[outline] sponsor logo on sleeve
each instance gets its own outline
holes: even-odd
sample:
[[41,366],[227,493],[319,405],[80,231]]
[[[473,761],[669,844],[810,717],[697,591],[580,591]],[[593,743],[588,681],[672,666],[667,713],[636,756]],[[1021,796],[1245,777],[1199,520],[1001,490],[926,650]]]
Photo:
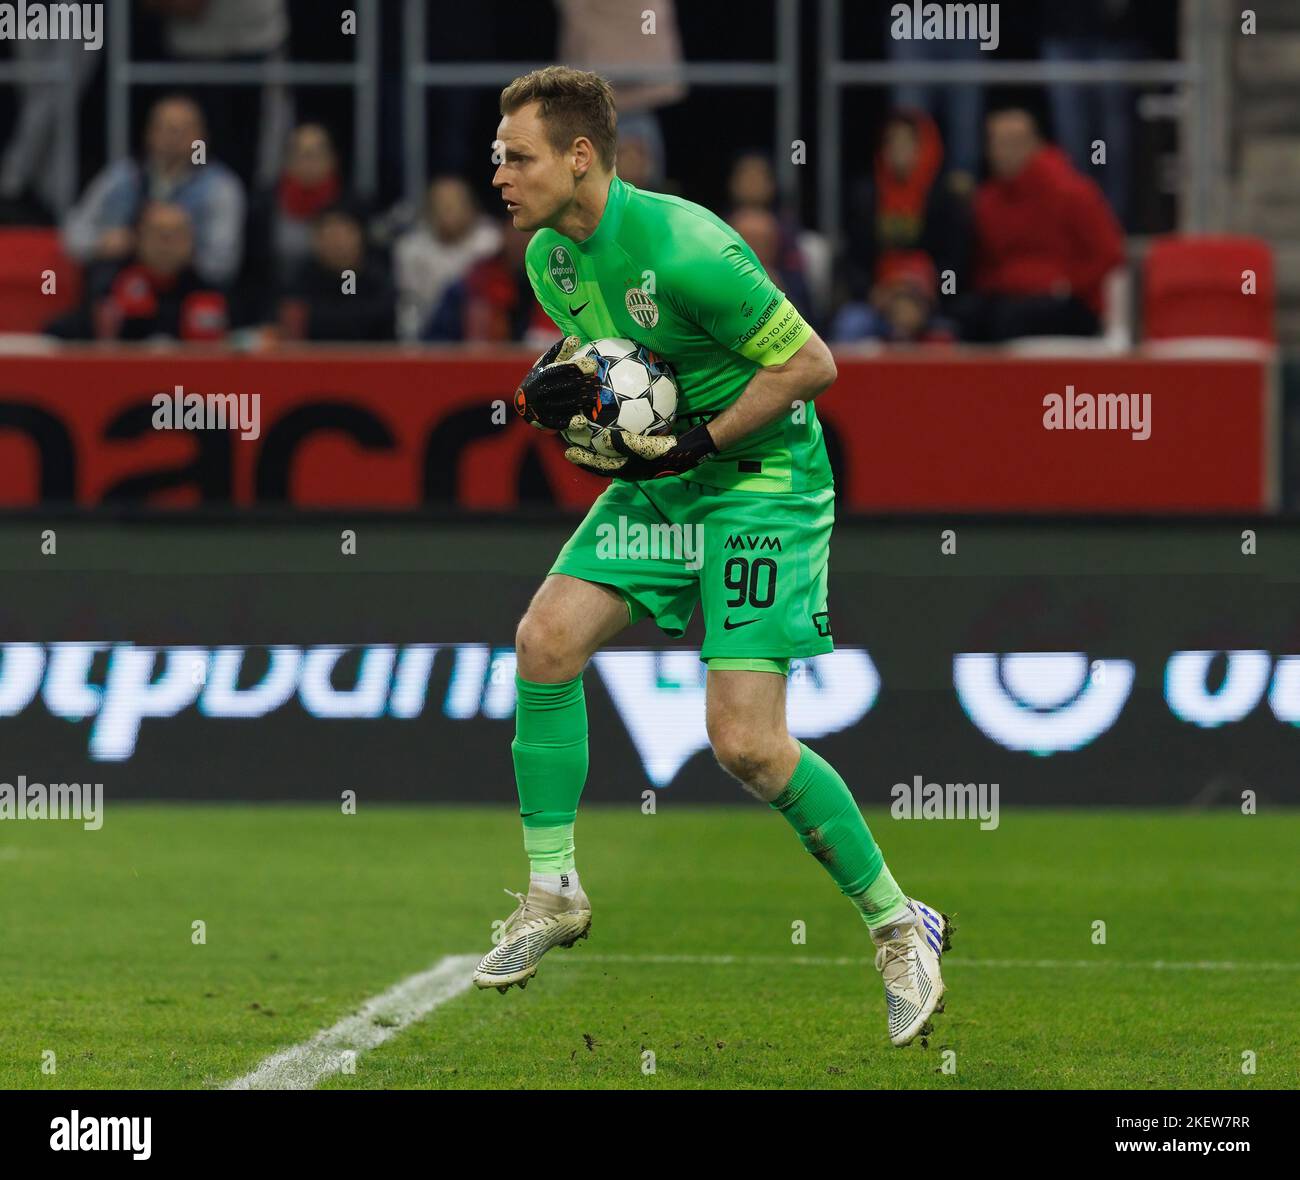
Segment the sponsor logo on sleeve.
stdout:
[[768,322],[777,309],[779,301],[774,295],[763,310],[756,322],[748,328],[744,334],[739,338],[738,344],[745,344],[763,329],[764,325]]

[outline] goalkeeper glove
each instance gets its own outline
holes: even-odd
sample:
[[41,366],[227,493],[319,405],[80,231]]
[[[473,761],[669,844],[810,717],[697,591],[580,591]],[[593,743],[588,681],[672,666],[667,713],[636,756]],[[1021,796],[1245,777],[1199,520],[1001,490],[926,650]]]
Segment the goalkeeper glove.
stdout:
[[577,336],[568,336],[552,346],[541,356],[520,384],[514,395],[514,408],[526,421],[545,430],[556,431],[565,428],[575,416],[594,420],[599,406],[600,390],[595,359],[587,356],[573,358],[583,345]]
[[[594,473],[627,480],[638,481],[682,474],[696,467],[718,449],[705,423],[701,423],[680,436],[668,435],[653,436],[636,434],[612,428],[608,433],[613,448],[621,452],[621,456],[616,458],[606,456],[578,447],[569,447],[565,452],[566,459]],[[581,417],[575,417],[568,425],[572,430],[585,424]]]

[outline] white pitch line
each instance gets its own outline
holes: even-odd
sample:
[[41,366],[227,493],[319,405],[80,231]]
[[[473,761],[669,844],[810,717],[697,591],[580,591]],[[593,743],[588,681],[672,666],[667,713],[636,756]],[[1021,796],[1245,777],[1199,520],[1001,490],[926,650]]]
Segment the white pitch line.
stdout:
[[[1097,959],[1060,960],[1048,959],[969,959],[949,954],[943,957],[943,966],[1012,969],[1039,969],[1114,968],[1164,970],[1280,971],[1287,972],[1300,971],[1300,962],[1168,961],[1129,961]],[[584,953],[560,961],[571,963],[591,962],[602,963],[709,965],[742,965],[859,966],[872,965],[871,958],[794,955],[762,955],[618,954]]]
[[362,1052],[377,1047],[439,1006],[470,988],[473,969],[481,956],[475,955],[446,955],[430,969],[405,978],[386,991],[366,1001],[356,1012],[310,1039],[268,1057],[250,1073],[228,1084],[224,1089],[311,1089],[327,1076],[340,1071],[347,1051]]
[[[267,1057],[254,1071],[228,1084],[224,1089],[311,1089],[326,1077],[341,1070],[346,1051],[358,1053],[374,1048],[472,986],[471,968],[478,962],[479,955],[446,955],[430,969],[404,979],[385,992],[365,1002],[358,1011],[306,1041]],[[1076,959],[966,959],[948,955],[944,965],[1000,969],[1055,969],[1112,968],[1159,970],[1258,971],[1300,972],[1300,962],[1272,961],[1255,962]],[[834,967],[871,965],[872,959],[848,956],[579,953],[558,960],[570,964],[594,964],[730,966],[740,965]]]

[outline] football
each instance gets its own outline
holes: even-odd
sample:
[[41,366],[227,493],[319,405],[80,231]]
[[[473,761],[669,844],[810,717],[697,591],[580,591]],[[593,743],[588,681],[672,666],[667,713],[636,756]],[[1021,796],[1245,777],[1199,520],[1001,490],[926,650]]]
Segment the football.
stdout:
[[600,339],[589,344],[575,356],[591,356],[597,361],[597,374],[600,384],[600,404],[595,420],[587,427],[561,431],[561,437],[569,444],[611,457],[619,456],[609,440],[609,429],[618,428],[632,433],[655,435],[671,432],[676,413],[679,390],[669,364],[649,348],[627,339]]

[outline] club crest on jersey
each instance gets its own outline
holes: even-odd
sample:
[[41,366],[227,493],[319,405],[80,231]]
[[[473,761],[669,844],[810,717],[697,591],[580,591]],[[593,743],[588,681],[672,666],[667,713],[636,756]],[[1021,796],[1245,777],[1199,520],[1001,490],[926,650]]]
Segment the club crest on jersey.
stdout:
[[626,291],[625,300],[628,313],[641,327],[648,329],[654,328],[658,322],[659,310],[652,296],[641,287],[632,287]]
[[548,269],[550,276],[557,286],[566,294],[573,294],[577,289],[576,274],[576,268],[568,250],[562,246],[556,246],[551,251],[548,260]]

